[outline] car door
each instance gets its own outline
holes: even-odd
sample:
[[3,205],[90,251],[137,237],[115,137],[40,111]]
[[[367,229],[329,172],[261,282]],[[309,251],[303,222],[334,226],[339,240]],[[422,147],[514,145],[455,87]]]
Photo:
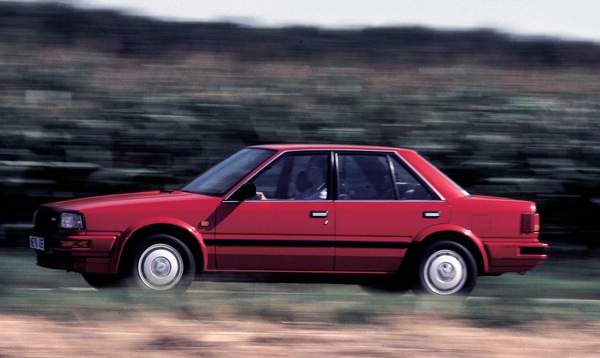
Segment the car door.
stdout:
[[[215,234],[216,266],[218,270],[319,271],[332,271],[334,255],[334,226],[333,204],[330,187],[330,154],[321,152],[284,154],[258,173],[250,182],[256,185],[258,197],[238,202],[225,200],[217,210],[217,222]],[[315,184],[311,184],[308,177],[312,178]]]
[[438,197],[405,165],[394,154],[380,153],[342,153],[336,156],[338,172],[337,199],[335,203],[336,221],[335,270],[340,271],[396,272],[406,251],[414,236],[426,227],[449,221],[449,205]]

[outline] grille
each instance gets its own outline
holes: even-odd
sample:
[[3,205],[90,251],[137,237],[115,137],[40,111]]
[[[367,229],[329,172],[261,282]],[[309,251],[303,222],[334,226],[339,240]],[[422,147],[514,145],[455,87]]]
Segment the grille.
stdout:
[[34,227],[38,229],[54,229],[54,230],[58,229],[58,213],[52,212],[53,211],[38,210],[35,216]]

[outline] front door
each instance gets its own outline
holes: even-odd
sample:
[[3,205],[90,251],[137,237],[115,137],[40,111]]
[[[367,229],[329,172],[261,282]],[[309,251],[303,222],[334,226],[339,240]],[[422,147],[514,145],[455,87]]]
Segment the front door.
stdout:
[[216,238],[216,266],[218,270],[289,271],[332,271],[334,266],[334,204],[331,199],[330,182],[328,173],[330,158],[329,153],[311,153],[289,154],[279,158],[260,172],[251,182],[257,186],[257,198],[240,202],[223,202],[217,210]]

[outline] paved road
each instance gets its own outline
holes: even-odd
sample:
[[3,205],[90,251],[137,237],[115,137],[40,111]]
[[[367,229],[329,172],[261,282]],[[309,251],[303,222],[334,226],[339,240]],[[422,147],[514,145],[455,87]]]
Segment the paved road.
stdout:
[[[199,287],[200,283],[194,283],[186,293],[196,296],[222,294],[222,295],[269,296],[313,296],[319,294],[314,292],[303,292],[299,291],[295,292],[271,290],[267,291],[252,290],[240,289],[242,290],[226,289],[203,289]],[[600,305],[600,298],[596,299],[568,298],[531,298],[530,301],[539,303],[552,304],[579,304]],[[28,291],[65,292],[91,292],[98,291],[90,286],[80,286],[61,287],[51,288],[20,288],[20,290]],[[371,294],[358,290],[349,290],[343,294],[348,297],[355,297],[368,296]],[[466,298],[467,301],[483,301],[499,299],[495,297],[472,295]],[[327,294],[322,293],[325,299]]]

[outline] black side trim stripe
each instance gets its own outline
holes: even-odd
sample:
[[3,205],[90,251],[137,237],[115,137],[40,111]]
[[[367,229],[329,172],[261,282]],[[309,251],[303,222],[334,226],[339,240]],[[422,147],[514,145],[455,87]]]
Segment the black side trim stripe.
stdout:
[[358,241],[320,241],[298,240],[256,240],[250,239],[246,240],[242,239],[221,239],[217,240],[211,239],[204,240],[206,246],[221,246],[230,247],[234,246],[245,247],[301,247],[324,248],[328,247],[347,248],[380,248],[405,249],[409,247],[410,243],[404,242]]
[[527,247],[522,247],[521,246],[520,251],[522,255],[542,255],[546,254],[546,252],[545,248]]
[[336,241],[335,247],[344,248],[388,248],[401,249],[405,249],[409,247],[410,243],[404,242],[389,242],[367,241],[363,241],[359,242],[353,241]]

